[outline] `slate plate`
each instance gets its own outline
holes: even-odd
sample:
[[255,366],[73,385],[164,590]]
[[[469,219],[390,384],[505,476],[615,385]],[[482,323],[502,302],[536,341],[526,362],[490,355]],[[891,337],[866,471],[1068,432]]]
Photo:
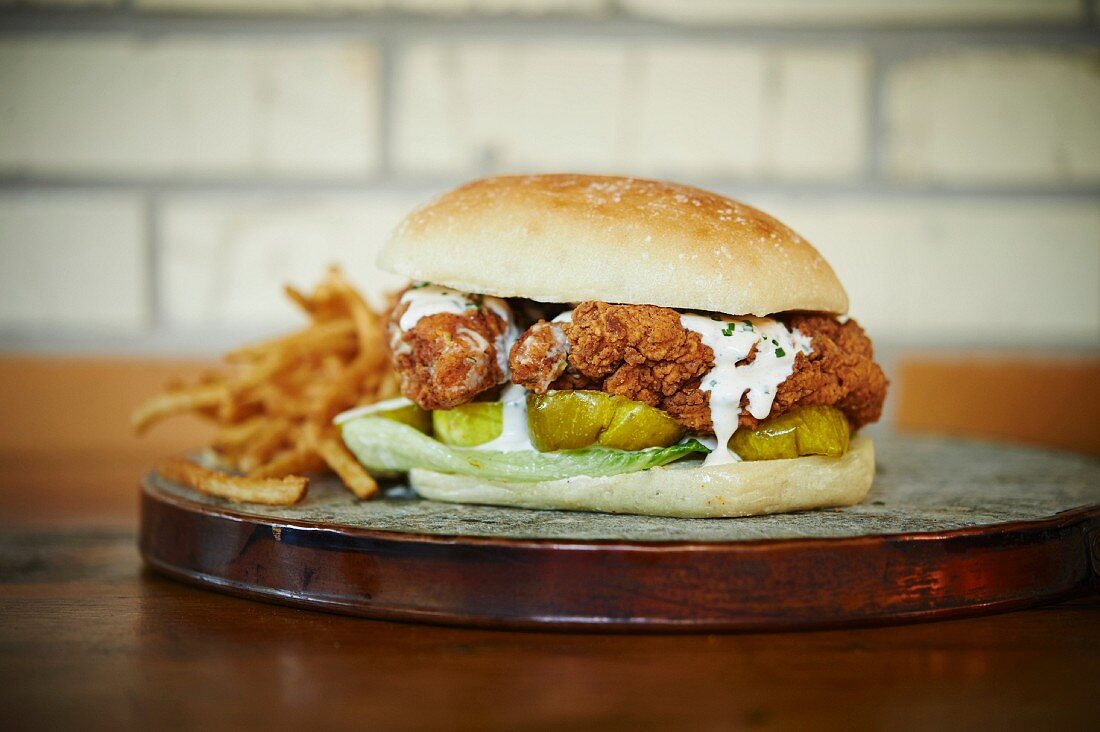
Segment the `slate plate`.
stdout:
[[314,479],[307,499],[295,507],[243,506],[204,496],[150,474],[143,486],[141,547],[148,564],[178,578],[253,597],[373,617],[480,625],[694,630],[805,627],[938,617],[1017,607],[1087,591],[1100,561],[1100,461],[1072,454],[953,439],[876,439],[878,473],[867,500],[856,507],[737,519],[678,519],[456,505],[420,500],[406,488],[390,489],[385,499],[360,503],[334,480]]

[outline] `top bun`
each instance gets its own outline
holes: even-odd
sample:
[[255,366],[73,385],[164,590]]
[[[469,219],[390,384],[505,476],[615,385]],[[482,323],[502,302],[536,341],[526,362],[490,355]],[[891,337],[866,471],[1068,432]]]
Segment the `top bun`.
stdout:
[[658,181],[621,177],[562,174],[486,178],[465,184],[413,212],[399,226],[378,257],[380,267],[416,280],[427,281],[470,292],[562,303],[596,300],[625,304],[650,304],[680,309],[763,316],[795,309],[841,314],[847,312],[848,297],[830,266],[810,244],[776,219],[740,202],[697,188]]

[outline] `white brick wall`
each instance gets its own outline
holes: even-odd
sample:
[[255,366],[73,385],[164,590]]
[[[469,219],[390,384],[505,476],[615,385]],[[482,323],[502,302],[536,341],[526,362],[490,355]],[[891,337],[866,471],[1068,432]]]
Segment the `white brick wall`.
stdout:
[[624,8],[639,15],[684,23],[748,23],[800,25],[862,23],[965,23],[998,22],[1068,21],[1082,18],[1082,4],[1075,0],[619,0]]
[[501,170],[563,169],[706,175],[775,174],[797,178],[848,177],[863,168],[865,155],[868,58],[861,52],[847,48],[799,51],[705,45],[593,45],[424,44],[407,49],[398,60],[394,126],[396,166],[403,172],[418,174],[484,169]]
[[684,44],[638,51],[634,67],[637,107],[629,122],[632,126],[630,156],[636,168],[642,171],[671,171],[696,170],[703,174],[718,175],[723,171],[756,172],[760,169],[762,148],[761,134],[768,112],[765,102],[765,83],[767,76],[767,59],[759,49],[750,49]]
[[19,15],[22,26],[0,34],[0,348],[73,345],[84,330],[109,347],[191,348],[297,322],[278,289],[285,279],[307,287],[331,261],[340,261],[372,292],[397,283],[373,271],[373,254],[397,219],[429,196],[463,180],[494,172],[578,170],[664,177],[740,194],[802,230],[836,266],[852,295],[854,314],[886,343],[1032,345],[1100,349],[1100,42],[1084,1],[1057,0],[348,0],[72,0],[90,7],[67,11],[64,0],[0,1],[0,12]]
[[7,6],[16,6],[20,5],[37,6],[62,7],[105,7],[118,4],[119,0],[0,0],[0,8]]
[[323,43],[295,38],[293,44],[271,40],[168,40],[152,43],[119,37],[0,40],[0,173],[118,177],[292,175],[362,176],[375,168],[377,124],[376,102],[377,58],[371,49],[360,44]]
[[[1009,344],[1030,347],[1067,343],[1077,347],[1100,347],[1100,209],[1088,202],[1054,202],[1041,198],[887,198],[752,195],[741,196],[790,224],[816,245],[834,266],[852,297],[852,312],[881,342],[969,345]],[[163,249],[160,276],[161,308],[168,324],[179,330],[270,328],[292,324],[295,318],[277,288],[284,280],[308,286],[330,262],[341,261],[360,284],[376,294],[403,281],[373,269],[373,257],[391,228],[406,212],[429,197],[424,193],[280,198],[247,196],[187,196],[170,199],[162,208],[159,231]]]
[[266,13],[278,12],[317,13],[357,11],[393,11],[415,13],[451,15],[467,13],[534,15],[549,13],[576,13],[588,15],[605,10],[609,4],[607,0],[133,0],[137,6],[154,10],[182,10],[216,12],[243,12]]
[[591,14],[606,10],[611,5],[610,0],[386,0],[386,7],[394,10],[416,12],[428,12],[446,14],[469,13],[510,13],[524,15],[531,15],[547,13],[578,13]]
[[915,59],[899,65],[890,73],[886,89],[890,171],[901,179],[969,183],[1017,184],[1026,183],[1100,182],[1100,56],[1094,53],[1067,54],[1028,52],[991,51],[953,53]]
[[141,201],[130,195],[48,193],[0,194],[0,328],[26,332],[46,328],[72,333],[97,332],[123,333],[139,331],[148,324],[147,293],[147,262]]
[[805,51],[786,51],[774,59],[775,67],[775,112],[764,131],[765,139],[770,139],[770,160],[764,169],[780,176],[803,178],[850,177],[862,171],[866,154],[869,60],[865,54],[854,50],[809,50]]
[[818,248],[834,267],[850,295],[852,314],[883,342],[970,345],[1006,345],[1024,349],[1051,344],[1068,344],[1075,348],[1100,348],[1100,208],[1092,202],[1061,202],[1038,198],[844,198],[817,200],[768,196],[750,200],[795,228]]
[[381,303],[382,294],[405,283],[402,278],[380,272],[373,266],[376,253],[392,229],[410,209],[427,199],[426,195],[393,194],[371,195],[332,194],[287,196],[201,195],[171,197],[161,206],[157,229],[162,248],[159,276],[160,307],[167,326],[180,330],[229,330],[251,327],[268,328],[295,324],[301,319],[280,291],[284,282],[307,288],[316,282],[329,264],[340,263],[351,278]]
[[[418,0],[131,0],[140,9],[203,12],[293,13],[364,12],[390,11],[451,16],[465,13],[535,15],[547,13],[590,15],[604,14],[616,7],[631,15],[680,23],[746,23],[776,25],[914,23],[995,23],[1066,22],[1082,18],[1082,3],[1078,0],[615,0]],[[0,6],[18,4],[41,5],[115,5],[119,0],[0,0]]]
[[584,170],[613,169],[623,157],[622,133],[626,114],[626,51],[620,44],[532,45],[474,44],[428,44],[413,46],[402,53],[397,62],[397,93],[394,122],[394,162],[400,171],[410,173],[454,173],[484,167],[503,170],[555,168]]

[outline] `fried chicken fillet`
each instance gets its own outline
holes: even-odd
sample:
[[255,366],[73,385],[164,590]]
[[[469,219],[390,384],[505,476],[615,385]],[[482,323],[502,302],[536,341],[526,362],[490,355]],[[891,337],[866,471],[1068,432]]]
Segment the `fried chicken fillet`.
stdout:
[[409,305],[399,303],[392,312],[388,324],[389,341],[394,369],[398,375],[402,394],[424,409],[449,409],[473,400],[477,395],[506,381],[502,366],[506,364],[506,354],[498,354],[497,345],[509,325],[498,314],[487,308],[472,309],[462,314],[439,313],[420,318],[410,330],[401,330],[400,320]]
[[[709,404],[710,392],[700,389],[701,378],[715,365],[714,354],[697,333],[683,326],[677,310],[649,305],[618,305],[589,301],[576,306],[570,322],[537,322],[512,347],[509,361],[512,381],[540,394],[550,389],[597,389],[663,409],[687,428],[698,433],[713,433]],[[782,318],[786,325],[812,338],[812,354],[797,354],[792,373],[778,388],[769,417],[776,417],[800,405],[835,405],[845,413],[854,430],[880,418],[888,380],[874,359],[870,341],[854,320],[841,323],[834,318],[820,315],[793,315]],[[752,428],[760,422],[745,412],[747,398],[743,398],[740,425]]]

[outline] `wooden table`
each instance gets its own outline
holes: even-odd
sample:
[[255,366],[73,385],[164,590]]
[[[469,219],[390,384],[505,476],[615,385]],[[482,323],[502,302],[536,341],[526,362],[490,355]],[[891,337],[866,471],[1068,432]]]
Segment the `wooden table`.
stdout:
[[[620,636],[476,631],[369,621],[249,602],[184,586],[143,571],[136,549],[137,480],[155,458],[202,443],[209,431],[184,419],[138,443],[126,433],[127,412],[171,375],[195,376],[204,363],[0,357],[0,729],[220,727],[425,729],[598,729],[861,728],[919,729],[941,728],[1096,729],[1100,671],[1100,594],[1044,608],[975,619],[858,630],[746,635]],[[1070,385],[1059,419],[1025,439],[1078,446],[1069,439],[1088,438],[1079,448],[1096,453],[1096,363],[1051,382]],[[916,427],[932,406],[962,404],[955,367],[915,391],[903,388],[929,370],[899,378],[899,423]],[[975,411],[959,408],[958,413],[936,414],[936,427],[994,435],[992,428],[963,421]],[[982,403],[1018,413],[1028,392],[1012,383]],[[971,391],[1001,382],[970,364]],[[1017,365],[997,373],[1023,378]]]
[[[387,729],[598,729],[831,728],[1084,728],[1097,722],[1100,669],[1100,596],[987,618],[869,629],[798,633],[679,636],[629,636],[476,631],[360,620],[249,602],[180,585],[143,570],[135,548],[134,518],[137,478],[150,458],[146,453],[65,455],[11,450],[0,454],[3,494],[0,541],[0,699],[5,729],[76,727],[345,727]],[[102,499],[94,486],[133,486]]]

